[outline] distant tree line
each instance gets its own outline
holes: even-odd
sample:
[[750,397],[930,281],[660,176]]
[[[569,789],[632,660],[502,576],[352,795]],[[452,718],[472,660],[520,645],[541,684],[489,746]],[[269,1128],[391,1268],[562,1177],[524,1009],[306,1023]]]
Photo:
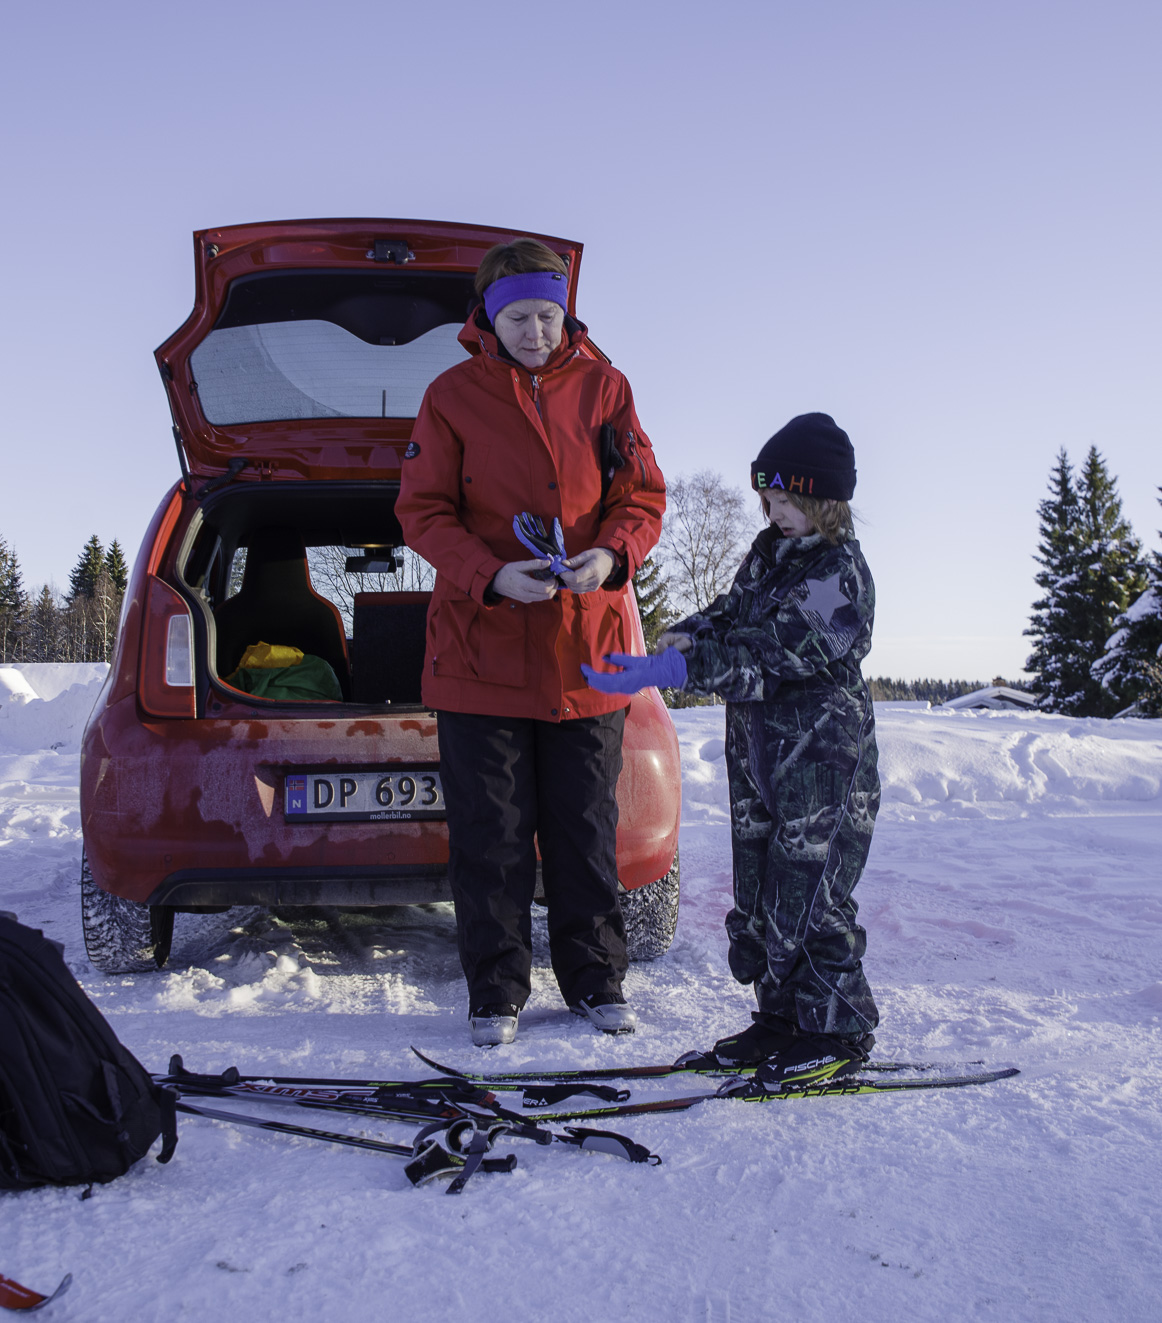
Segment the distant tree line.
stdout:
[[34,591],[25,591],[17,551],[0,536],[0,664],[16,662],[75,662],[111,660],[129,571],[122,548],[116,538],[106,550],[95,533],[86,543],[70,576],[69,589],[63,594],[47,584]]
[[922,679],[911,681],[877,677],[868,680],[874,702],[897,701],[926,701],[934,705],[938,705],[958,697],[992,686],[1006,687],[1021,691],[1029,692],[1031,687],[1026,680],[1012,680],[997,676],[989,681],[950,680]]

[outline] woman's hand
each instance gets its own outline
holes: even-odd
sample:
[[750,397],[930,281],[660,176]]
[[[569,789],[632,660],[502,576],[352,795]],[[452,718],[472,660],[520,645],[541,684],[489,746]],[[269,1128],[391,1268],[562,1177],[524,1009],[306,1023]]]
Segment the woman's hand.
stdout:
[[687,634],[680,632],[667,632],[662,633],[658,638],[655,646],[658,653],[670,648],[675,648],[680,652],[684,654],[690,651],[693,646],[693,639]]
[[613,572],[617,563],[613,553],[604,547],[596,547],[565,560],[568,571],[560,575],[561,582],[568,588],[577,593],[585,593],[594,591],[599,588]]
[[493,591],[503,597],[528,604],[551,600],[559,590],[556,577],[551,574],[544,578],[538,576],[548,569],[551,562],[547,559],[537,559],[506,564],[495,575],[490,586]]

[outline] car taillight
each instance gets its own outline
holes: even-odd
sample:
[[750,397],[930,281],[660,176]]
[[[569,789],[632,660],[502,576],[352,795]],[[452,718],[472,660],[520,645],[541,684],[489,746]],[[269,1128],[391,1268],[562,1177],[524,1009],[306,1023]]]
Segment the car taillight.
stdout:
[[146,712],[156,716],[193,718],[196,714],[194,678],[193,626],[187,603],[174,589],[152,574],[148,580],[143,622],[138,691],[139,702]]
[[166,651],[166,685],[173,687],[188,687],[193,686],[192,622],[188,612],[171,616],[168,621]]

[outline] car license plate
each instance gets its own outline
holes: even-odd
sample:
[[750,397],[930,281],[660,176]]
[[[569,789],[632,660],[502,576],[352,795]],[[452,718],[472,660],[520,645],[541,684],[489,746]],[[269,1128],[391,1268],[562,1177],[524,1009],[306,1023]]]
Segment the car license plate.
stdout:
[[284,812],[288,822],[356,821],[404,821],[445,817],[445,804],[438,770],[428,768],[397,768],[362,771],[331,768],[319,771],[296,771],[287,774],[285,781]]

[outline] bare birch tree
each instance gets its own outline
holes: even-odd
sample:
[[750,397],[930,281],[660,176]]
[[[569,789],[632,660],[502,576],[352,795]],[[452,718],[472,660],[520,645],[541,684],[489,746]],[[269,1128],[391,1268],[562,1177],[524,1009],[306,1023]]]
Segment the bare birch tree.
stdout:
[[686,614],[705,609],[720,594],[727,590],[755,530],[756,519],[748,514],[747,500],[739,490],[727,485],[719,473],[706,469],[667,483],[667,506],[659,548],[668,570],[669,589],[679,610]]
[[111,661],[119,625],[123,594],[118,588],[107,568],[103,567],[94,584],[93,597],[87,602],[87,611],[91,623],[92,637],[91,651],[93,660]]

